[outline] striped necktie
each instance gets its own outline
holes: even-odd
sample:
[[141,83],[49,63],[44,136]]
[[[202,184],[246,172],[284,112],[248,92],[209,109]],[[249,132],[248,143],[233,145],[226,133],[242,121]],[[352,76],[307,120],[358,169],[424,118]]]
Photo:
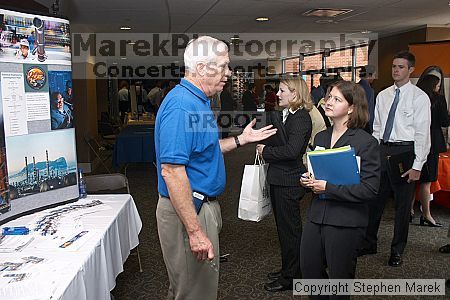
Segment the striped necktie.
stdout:
[[396,109],[398,105],[400,97],[399,98],[400,90],[398,87],[395,92],[395,96],[389,112],[383,136],[383,140],[384,142],[388,142],[393,128],[394,121]]

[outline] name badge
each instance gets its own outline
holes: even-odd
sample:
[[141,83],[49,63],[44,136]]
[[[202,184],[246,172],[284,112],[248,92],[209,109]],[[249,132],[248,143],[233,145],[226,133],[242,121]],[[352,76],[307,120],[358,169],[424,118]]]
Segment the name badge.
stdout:
[[205,197],[205,196],[196,192],[193,192],[193,197],[194,197],[203,201]]

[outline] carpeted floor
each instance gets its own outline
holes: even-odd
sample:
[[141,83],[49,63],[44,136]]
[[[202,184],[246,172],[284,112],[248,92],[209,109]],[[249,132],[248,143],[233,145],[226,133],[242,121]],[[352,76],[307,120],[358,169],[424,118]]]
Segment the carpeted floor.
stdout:
[[[292,292],[268,293],[263,288],[267,273],[279,269],[281,263],[278,240],[273,215],[258,223],[242,221],[237,218],[237,211],[240,187],[244,164],[253,162],[254,146],[247,146],[225,155],[227,171],[227,187],[220,201],[222,209],[223,227],[220,237],[221,254],[230,253],[229,260],[220,266],[219,299],[302,299],[307,297],[292,296]],[[125,265],[125,271],[118,276],[116,286],[112,293],[117,300],[128,299],[165,299],[168,286],[168,280],[161,252],[157,233],[155,215],[157,200],[156,170],[153,165],[130,165],[127,170],[132,195],[136,203],[143,222],[143,228],[140,235],[140,251],[144,272],[139,274],[136,255],[130,256]],[[396,268],[388,267],[387,262],[393,230],[393,204],[391,200],[386,207],[379,234],[378,254],[359,258],[357,268],[357,278],[450,278],[450,255],[437,252],[439,247],[447,243],[446,233],[450,222],[450,210],[437,206],[432,207],[433,216],[445,226],[441,228],[435,228],[418,226],[418,216],[410,228],[409,240],[405,254],[403,266]],[[306,210],[311,200],[308,194],[302,201],[301,205],[304,221]],[[447,288],[447,296],[433,297],[433,299],[450,299],[450,290]],[[422,299],[419,297],[402,297],[398,296],[394,299]],[[385,299],[389,297],[374,296],[369,299]],[[354,298],[363,299],[368,297],[363,296]]]

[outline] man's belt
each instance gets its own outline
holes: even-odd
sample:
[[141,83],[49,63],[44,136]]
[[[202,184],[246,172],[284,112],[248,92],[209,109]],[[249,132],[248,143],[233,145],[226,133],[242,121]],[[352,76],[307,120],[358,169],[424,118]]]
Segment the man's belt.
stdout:
[[216,196],[213,197],[204,195],[204,194],[197,192],[194,191],[193,194],[194,197],[198,199],[200,199],[204,202],[209,202],[218,200]]
[[386,142],[382,140],[380,142],[381,145],[392,146],[413,146],[414,144],[414,142],[413,141],[409,141],[393,142]]
[[[198,199],[203,198],[202,201],[206,202],[210,202],[218,200],[216,196],[213,197],[207,196],[197,192],[193,192],[193,194],[195,193],[199,196],[201,197],[197,197]],[[170,201],[170,197],[162,195],[161,196],[169,199]]]

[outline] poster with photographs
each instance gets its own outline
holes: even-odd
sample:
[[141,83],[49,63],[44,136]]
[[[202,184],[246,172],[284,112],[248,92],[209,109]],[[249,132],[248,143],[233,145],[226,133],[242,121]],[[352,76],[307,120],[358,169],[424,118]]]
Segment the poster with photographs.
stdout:
[[75,200],[79,197],[73,112],[74,104],[72,90],[72,79],[70,37],[70,26],[67,20],[50,16],[37,15],[0,9],[0,104],[1,116],[0,141],[0,224],[23,214]]
[[40,16],[0,9],[0,61],[4,62],[23,63],[71,65],[70,32],[69,22],[63,19],[46,16]]
[[[40,193],[76,184],[76,152],[73,144],[74,134],[74,130],[65,130],[63,131],[42,133],[30,135],[24,135],[9,137],[6,140],[8,171],[10,194],[11,200],[37,193]],[[22,147],[26,144],[33,145],[33,147]]]

